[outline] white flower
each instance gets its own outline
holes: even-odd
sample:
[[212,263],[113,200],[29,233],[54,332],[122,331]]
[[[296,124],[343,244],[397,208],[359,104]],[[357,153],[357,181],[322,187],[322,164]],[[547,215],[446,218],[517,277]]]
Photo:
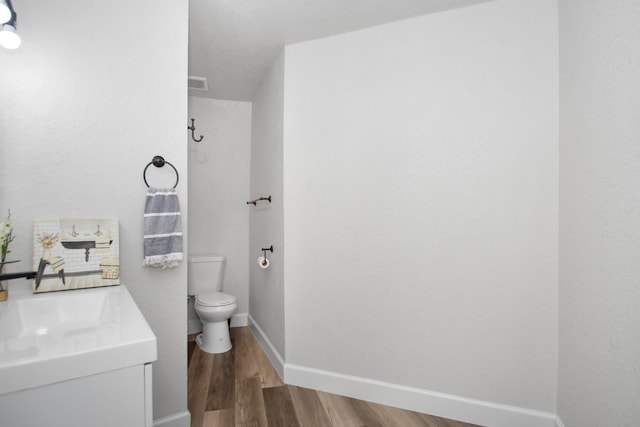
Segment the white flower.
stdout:
[[10,222],[3,222],[1,223],[0,224],[0,235],[7,237],[12,231],[12,227]]
[[4,245],[10,237],[12,232],[12,227],[10,223],[8,222],[3,222],[1,223],[0,224],[0,245]]
[[6,255],[10,252],[8,248],[10,243],[13,241],[14,237],[12,233],[12,228],[11,224],[7,219],[7,221],[0,223],[0,271],[5,262]]

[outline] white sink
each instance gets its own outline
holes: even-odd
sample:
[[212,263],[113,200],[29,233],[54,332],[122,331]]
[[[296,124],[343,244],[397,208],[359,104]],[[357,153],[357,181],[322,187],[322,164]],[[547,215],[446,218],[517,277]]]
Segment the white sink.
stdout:
[[156,338],[124,285],[109,287],[39,294],[32,294],[26,290],[11,292],[7,301],[0,304],[0,394],[3,394],[147,363],[157,359]]

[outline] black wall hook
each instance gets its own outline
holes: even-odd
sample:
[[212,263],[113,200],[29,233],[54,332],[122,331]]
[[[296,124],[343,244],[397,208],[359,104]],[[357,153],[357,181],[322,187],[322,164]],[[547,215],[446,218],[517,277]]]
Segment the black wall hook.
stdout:
[[192,139],[196,142],[200,142],[203,140],[203,136],[201,134],[199,139],[195,139],[195,133],[194,135],[195,129],[194,120],[196,119],[191,118],[191,126],[188,126],[187,129],[190,130],[191,130],[192,135]]

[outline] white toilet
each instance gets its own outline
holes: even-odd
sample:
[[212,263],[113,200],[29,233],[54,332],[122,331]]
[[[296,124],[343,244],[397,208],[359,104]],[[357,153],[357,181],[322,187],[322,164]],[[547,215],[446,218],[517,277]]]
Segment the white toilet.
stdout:
[[194,309],[203,326],[203,332],[196,337],[196,342],[203,351],[216,354],[225,352],[231,349],[228,321],[237,308],[236,297],[221,292],[223,279],[225,258],[218,256],[198,256],[188,258],[188,294],[195,297]]

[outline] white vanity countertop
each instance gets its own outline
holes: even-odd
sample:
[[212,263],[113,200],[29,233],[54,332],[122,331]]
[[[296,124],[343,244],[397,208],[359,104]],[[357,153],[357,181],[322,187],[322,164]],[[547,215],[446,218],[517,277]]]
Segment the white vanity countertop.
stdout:
[[156,338],[124,284],[117,286],[36,294],[26,290],[10,291],[8,301],[0,303],[0,394],[7,393],[151,362],[157,359]]

